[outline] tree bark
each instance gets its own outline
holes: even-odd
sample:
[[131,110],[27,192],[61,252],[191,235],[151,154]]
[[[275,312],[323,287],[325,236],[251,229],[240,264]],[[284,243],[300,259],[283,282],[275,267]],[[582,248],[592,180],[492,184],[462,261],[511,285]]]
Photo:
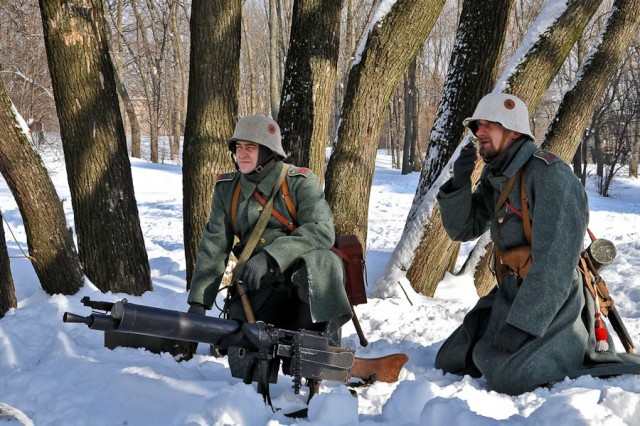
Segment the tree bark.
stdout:
[[113,66],[110,56],[102,2],[98,0],[84,0],[71,3],[59,0],[40,0],[47,54],[58,115],[73,206],[80,258],[86,275],[102,291],[123,292],[138,295],[152,289],[148,259],[140,226],[123,125],[117,98]]
[[[83,274],[73,240],[71,231],[67,226],[62,204],[40,158],[34,150],[27,135],[28,130],[22,119],[9,98],[4,81],[0,77],[0,172],[5,179],[18,205],[26,231],[29,257],[43,289],[49,294],[75,294],[83,284]],[[15,307],[15,293],[6,255],[6,245],[3,234],[0,243],[2,260],[0,258],[0,287],[2,291],[0,297],[0,314],[3,306]],[[0,216],[0,229],[3,220]]]
[[329,161],[326,177],[325,194],[334,214],[337,234],[341,235],[356,234],[362,242],[366,243],[370,192],[380,131],[391,95],[409,64],[414,59],[432,28],[444,4],[444,0],[398,0],[382,21],[375,24],[368,38],[360,60],[352,67],[349,77],[339,125],[337,143]]
[[11,272],[8,251],[4,231],[2,212],[0,210],[0,319],[4,316],[7,311],[12,308],[17,308],[17,300],[15,292],[15,288]]
[[115,44],[114,49],[117,53],[114,58],[114,66],[115,70],[114,74],[117,91],[125,110],[128,120],[131,133],[131,156],[137,158],[141,158],[141,133],[137,115],[130,96],[121,76],[123,75],[122,66],[122,44],[123,40],[122,35],[122,16],[123,0],[118,0],[117,3],[116,24],[115,22],[116,31]]
[[329,123],[331,116],[335,86],[337,79],[337,66],[339,47],[341,0],[296,0],[294,4],[290,43],[286,64],[279,116],[285,152],[290,153],[290,161],[294,164],[311,168],[323,183],[326,159],[326,149],[329,139]]
[[[534,111],[539,101],[562,65],[572,48],[583,32],[585,27],[599,7],[601,0],[570,0],[562,14],[553,22],[548,31],[543,34],[526,53],[516,68],[507,77],[501,89],[519,97],[527,104],[529,111]],[[477,290],[491,288],[494,284],[494,277],[485,270],[478,268],[474,277]],[[485,257],[490,256],[493,251],[492,247],[486,251]],[[489,259],[482,259],[480,263],[489,264]]]
[[534,111],[540,99],[553,80],[572,48],[583,32],[586,26],[602,2],[602,0],[568,0],[565,11],[558,17],[546,33],[541,35],[537,41],[527,52],[520,62],[510,74],[502,87],[497,87],[501,91],[514,94],[523,100],[527,105],[530,111]]
[[269,87],[271,114],[272,118],[276,121],[278,120],[279,110],[279,97],[280,93],[279,88],[279,60],[278,49],[279,27],[277,8],[277,0],[269,0],[269,16],[268,14],[269,29]]
[[172,50],[174,55],[173,74],[172,89],[173,95],[172,128],[172,139],[170,147],[170,157],[172,161],[179,155],[180,141],[182,135],[184,111],[184,92],[186,87],[185,80],[185,71],[183,57],[183,46],[181,42],[179,23],[179,12],[178,3],[171,4],[171,15],[170,19],[173,36],[172,39]]
[[415,152],[414,148],[417,144],[418,136],[417,134],[419,122],[418,109],[418,93],[416,81],[417,60],[414,58],[409,67],[405,76],[404,85],[404,121],[405,127],[403,151],[402,166],[401,173],[404,175],[413,172],[415,160]]
[[[464,2],[460,18],[454,48],[449,64],[444,90],[430,135],[429,147],[422,166],[422,171],[414,199],[401,240],[407,243],[412,240],[404,237],[409,234],[418,233],[422,235],[413,259],[400,259],[398,253],[404,252],[400,246],[393,253],[386,268],[396,267],[407,271],[407,277],[416,291],[433,296],[438,283],[443,277],[451,262],[447,257],[458,253],[458,243],[450,240],[443,227],[438,209],[424,211],[423,203],[434,206],[437,188],[433,188],[459,143],[464,131],[462,120],[471,115],[478,101],[494,86],[502,47],[506,32],[508,19],[513,0],[494,0],[489,4],[468,0]],[[492,31],[485,30],[492,27]]]
[[[514,0],[493,0],[489,3],[466,0],[463,5],[455,43],[435,121],[430,134],[429,148],[424,161],[422,171],[412,206],[407,221],[413,220],[427,193],[441,174],[462,138],[465,129],[462,123],[463,119],[471,115],[480,99],[489,92],[495,83],[509,15]],[[492,27],[492,31],[485,30]]]
[[[501,88],[518,96],[528,105],[530,111],[534,110],[538,101],[548,86],[562,64],[566,56],[599,5],[600,0],[589,1],[570,1],[566,9],[552,24],[547,32],[539,38],[527,52],[518,66],[513,70],[507,70],[509,74]],[[406,276],[420,280],[412,283],[413,287],[426,294],[433,294],[444,275],[429,274],[423,278],[423,274],[415,270],[423,269],[420,265],[430,265],[430,268],[442,271],[451,263],[450,259],[435,260],[444,264],[436,266],[432,259],[415,256]],[[421,244],[443,238],[448,239],[439,218],[437,224],[428,228],[421,238]],[[488,288],[492,286],[493,276],[477,269],[475,276],[475,281],[477,288]],[[483,163],[479,160],[476,166],[475,176],[479,176]],[[435,216],[440,212],[434,212],[428,222],[434,222]],[[449,253],[455,253],[455,250],[448,250]],[[493,250],[487,250],[488,254]]]
[[585,61],[579,72],[580,78],[569,92],[565,94],[556,115],[545,136],[542,146],[552,151],[566,162],[569,162],[574,155],[583,137],[583,133],[614,74],[621,64],[629,46],[636,36],[640,21],[640,0],[615,0],[599,45]]
[[241,0],[223,1],[197,1],[192,3],[191,24],[191,53],[188,98],[183,153],[183,218],[187,284],[189,286],[196,260],[197,248],[203,229],[209,218],[211,198],[217,174],[234,169],[226,141],[233,135],[234,122],[238,113],[239,64],[241,29]]

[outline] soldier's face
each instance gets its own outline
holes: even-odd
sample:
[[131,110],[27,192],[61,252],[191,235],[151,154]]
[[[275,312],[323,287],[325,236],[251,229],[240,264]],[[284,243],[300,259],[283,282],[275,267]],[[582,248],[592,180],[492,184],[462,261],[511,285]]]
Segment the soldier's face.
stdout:
[[504,128],[502,125],[496,122],[484,120],[476,120],[477,129],[475,135],[479,142],[479,153],[484,158],[491,158],[495,156],[510,145],[513,141],[521,136],[521,134]]
[[246,174],[253,172],[257,166],[257,164],[259,153],[259,145],[255,143],[251,142],[241,141],[236,141],[236,145],[235,158],[241,173]]

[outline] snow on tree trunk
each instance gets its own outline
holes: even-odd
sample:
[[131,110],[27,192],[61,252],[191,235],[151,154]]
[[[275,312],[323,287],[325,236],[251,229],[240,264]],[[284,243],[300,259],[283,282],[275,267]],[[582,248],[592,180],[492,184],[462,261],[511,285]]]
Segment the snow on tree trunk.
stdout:
[[[439,104],[435,122],[431,130],[429,148],[424,160],[416,194],[400,242],[394,251],[379,282],[380,286],[396,281],[387,279],[387,274],[394,274],[396,269],[407,271],[415,255],[430,262],[422,265],[436,265],[435,269],[421,267],[412,269],[410,280],[416,290],[430,292],[421,283],[434,281],[426,276],[443,277],[449,263],[444,261],[444,257],[458,252],[457,243],[449,240],[438,217],[432,224],[427,222],[433,210],[437,190],[446,178],[447,164],[459,143],[464,131],[461,121],[472,113],[478,101],[494,87],[500,55],[513,0],[492,0],[490,4],[468,0],[464,3],[442,97]],[[429,239],[420,238],[428,229],[433,231]],[[438,241],[435,245],[430,241]],[[485,30],[492,27],[492,31]]]
[[575,79],[571,89],[564,96],[557,113],[545,136],[543,146],[555,153],[568,163],[574,155],[583,137],[584,130],[588,125],[595,109],[611,79],[621,63],[629,46],[636,36],[640,21],[640,0],[616,0],[598,43],[585,60]]
[[[26,124],[12,104],[3,81],[0,77],[0,172],[7,182],[21,213],[26,233],[30,260],[42,287],[48,294],[75,294],[83,284],[83,274],[73,240],[71,231],[67,226],[64,209],[46,169],[31,143]],[[4,235],[0,235],[0,294],[0,317],[7,306],[15,307],[15,290],[11,279]],[[0,215],[0,229],[4,226]]]

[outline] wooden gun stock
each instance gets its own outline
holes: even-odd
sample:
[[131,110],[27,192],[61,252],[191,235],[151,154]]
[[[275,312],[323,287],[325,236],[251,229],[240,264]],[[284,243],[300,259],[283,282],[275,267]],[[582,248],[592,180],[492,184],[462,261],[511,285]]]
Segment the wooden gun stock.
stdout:
[[376,358],[363,358],[355,357],[353,366],[350,371],[352,377],[359,378],[368,381],[378,381],[390,383],[397,381],[400,371],[409,358],[405,353],[398,353]]

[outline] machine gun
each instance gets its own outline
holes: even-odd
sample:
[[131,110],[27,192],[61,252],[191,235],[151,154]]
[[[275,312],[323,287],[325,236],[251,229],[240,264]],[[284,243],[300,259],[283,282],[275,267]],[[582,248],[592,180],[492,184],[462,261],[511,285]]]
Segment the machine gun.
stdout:
[[248,363],[247,373],[243,378],[246,383],[257,382],[259,392],[270,402],[268,386],[276,381],[280,360],[286,360],[288,374],[292,376],[295,393],[299,393],[302,378],[347,383],[354,377],[370,382],[376,381],[391,382],[397,381],[400,370],[409,357],[405,354],[394,354],[379,358],[355,358],[353,350],[330,346],[327,334],[303,330],[293,331],[275,327],[262,322],[249,323],[233,320],[209,317],[130,303],[125,299],[115,302],[93,301],[87,296],[80,301],[93,310],[91,315],[84,317],[68,312],[63,314],[63,322],[86,324],[91,330],[112,331],[211,344],[222,350],[237,348],[239,358]]

